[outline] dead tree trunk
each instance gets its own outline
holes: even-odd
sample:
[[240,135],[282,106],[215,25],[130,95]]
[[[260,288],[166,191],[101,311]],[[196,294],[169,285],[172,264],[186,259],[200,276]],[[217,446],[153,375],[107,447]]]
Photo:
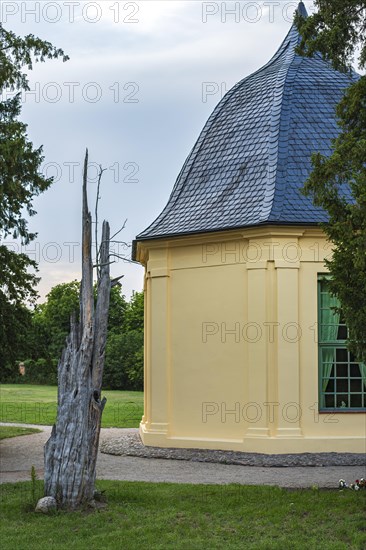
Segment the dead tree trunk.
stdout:
[[80,315],[78,323],[73,317],[69,335],[58,366],[58,403],[57,420],[50,437],[45,446],[45,495],[55,497],[59,506],[73,509],[93,500],[96,471],[96,465],[102,414],[107,399],[101,399],[101,390],[104,361],[111,284],[109,265],[109,242],[110,238],[108,222],[103,221],[102,238],[99,260],[99,272],[97,301],[94,309],[92,247],[92,222],[87,201],[87,175],[88,153],[86,151],[83,180],[82,239],[82,277],[80,299]]

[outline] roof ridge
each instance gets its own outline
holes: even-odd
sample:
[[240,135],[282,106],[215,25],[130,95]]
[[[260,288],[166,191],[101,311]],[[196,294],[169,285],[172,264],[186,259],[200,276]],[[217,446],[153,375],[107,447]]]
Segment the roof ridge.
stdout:
[[298,6],[296,12],[297,13],[301,16],[305,18],[309,17],[308,16],[308,13],[304,4],[303,1],[300,1]]
[[267,177],[261,211],[259,217],[260,222],[266,220],[272,209],[274,196],[276,191],[277,169],[280,140],[284,93],[289,71],[296,56],[295,47],[299,40],[300,36],[294,23],[274,57],[276,57],[279,51],[286,56],[286,61],[283,66],[278,72],[271,109],[270,129],[268,137],[268,156]]
[[[279,125],[279,133],[277,143],[277,149],[279,153],[276,160],[277,163],[274,175],[274,181],[272,201],[270,207],[267,211],[267,220],[270,219],[275,207],[275,202],[274,198],[275,194],[284,193],[286,186],[281,181],[279,177],[278,166],[281,154],[280,150],[283,144],[284,138],[288,136],[288,130],[290,126],[291,116],[292,115],[289,103],[285,93],[282,97]],[[292,62],[289,66],[287,72],[284,84],[284,90],[287,90],[288,95],[288,84],[290,84],[290,92],[292,96],[292,86],[296,79],[296,76],[300,67],[304,60],[301,56],[294,55]],[[278,217],[282,213],[284,203],[282,201]],[[294,63],[295,59],[299,60],[296,64]],[[287,172],[287,166],[286,168],[286,174]],[[280,187],[282,184],[282,190]]]

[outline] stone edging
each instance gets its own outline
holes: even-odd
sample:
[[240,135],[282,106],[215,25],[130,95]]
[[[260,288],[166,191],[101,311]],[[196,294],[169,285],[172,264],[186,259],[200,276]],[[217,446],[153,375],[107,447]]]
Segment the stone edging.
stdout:
[[122,436],[115,439],[109,439],[101,443],[100,451],[105,454],[146,458],[151,458],[181,460],[196,462],[218,463],[222,464],[264,467],[304,467],[335,466],[366,466],[366,459],[364,454],[348,453],[313,453],[291,454],[271,455],[256,453],[249,453],[233,451],[171,448],[148,447],[143,445],[138,432],[134,433],[126,433]]

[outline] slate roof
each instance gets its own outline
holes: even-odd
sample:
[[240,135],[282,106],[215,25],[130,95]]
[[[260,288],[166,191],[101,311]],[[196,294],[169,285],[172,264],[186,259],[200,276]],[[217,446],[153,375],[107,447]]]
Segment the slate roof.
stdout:
[[[299,191],[311,171],[311,153],[317,151],[329,155],[331,141],[338,133],[334,108],[341,98],[344,90],[350,83],[350,76],[336,71],[317,54],[312,59],[296,55],[295,50],[300,38],[297,28],[293,25],[278,51],[266,65],[234,86],[223,98],[212,113],[184,164],[165,208],[153,223],[135,238],[141,240],[269,224],[316,224],[327,219],[324,211],[312,205],[311,199],[303,196]],[[301,1],[298,10],[306,17],[305,7]]]

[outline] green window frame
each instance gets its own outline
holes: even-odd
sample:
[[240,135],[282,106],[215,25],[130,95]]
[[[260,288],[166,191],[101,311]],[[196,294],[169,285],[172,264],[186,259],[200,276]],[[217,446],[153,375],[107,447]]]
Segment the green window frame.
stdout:
[[319,411],[366,411],[366,364],[357,362],[347,348],[346,343],[348,332],[340,314],[331,308],[340,307],[340,302],[330,294],[327,284],[329,277],[323,275],[318,277],[318,343],[319,365]]

